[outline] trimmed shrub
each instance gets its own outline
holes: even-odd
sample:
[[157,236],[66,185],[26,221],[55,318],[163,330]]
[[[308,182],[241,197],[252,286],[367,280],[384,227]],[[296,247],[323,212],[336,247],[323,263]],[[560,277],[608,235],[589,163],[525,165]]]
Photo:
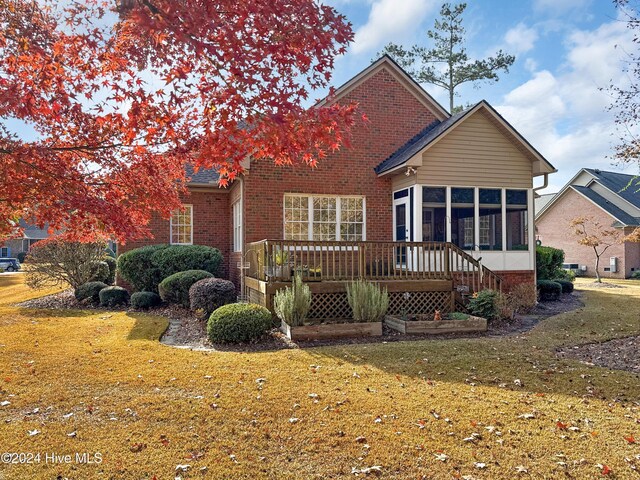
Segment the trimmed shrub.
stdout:
[[116,273],[117,263],[116,259],[110,256],[106,256],[103,260],[103,262],[107,264],[109,271],[106,281],[107,284],[112,285],[115,283],[115,279]]
[[120,255],[117,259],[117,270],[119,275],[137,291],[151,291],[157,293],[159,284],[164,278],[161,270],[154,259],[154,254],[163,249],[169,248],[169,245],[151,245],[131,250]]
[[75,298],[80,302],[88,299],[93,303],[97,304],[100,300],[99,294],[101,290],[109,286],[103,282],[97,281],[92,281],[84,284],[75,289],[74,294]]
[[631,274],[631,278],[634,279],[640,279],[640,270],[636,270]]
[[498,300],[499,294],[497,291],[486,289],[474,294],[469,301],[467,308],[472,315],[484,318],[488,320],[496,318],[498,314]]
[[536,246],[536,264],[537,278],[541,280],[550,280],[554,278],[561,277],[563,272],[562,265],[564,261],[565,255],[563,250],[547,246]]
[[188,308],[190,307],[189,290],[192,285],[200,280],[213,277],[212,273],[202,270],[188,270],[172,274],[164,279],[158,286],[159,293],[162,300],[168,303],[178,304]]
[[386,289],[382,290],[379,285],[363,280],[358,280],[349,284],[346,286],[348,303],[353,313],[353,318],[355,322],[377,322],[382,320],[388,308],[389,302],[389,296]]
[[129,293],[125,288],[117,286],[108,286],[102,289],[99,293],[100,306],[110,307],[122,305],[126,305],[129,299]]
[[553,301],[558,300],[562,292],[562,286],[560,283],[550,280],[538,280],[537,284],[537,288],[540,294],[540,301]]
[[204,270],[215,276],[220,273],[223,258],[219,250],[215,248],[198,245],[153,245],[143,247],[126,252],[118,257],[117,266],[120,276],[131,285],[137,291],[149,291],[158,292],[158,287],[161,281],[171,275],[182,271],[193,270]]
[[133,308],[146,310],[152,307],[159,306],[161,303],[161,299],[159,295],[153,292],[148,292],[136,292],[131,295],[130,302]]
[[25,263],[25,259],[27,255],[27,252],[19,252],[16,257],[19,262],[21,263]]
[[272,327],[272,316],[269,310],[262,306],[255,304],[229,304],[221,307],[214,311],[208,320],[207,331],[210,340],[215,343],[240,343],[253,341],[263,336]]
[[562,279],[554,279],[553,281],[560,284],[562,289],[562,293],[569,293],[573,292],[574,288],[574,286],[572,282]]
[[205,278],[194,283],[189,289],[189,294],[190,308],[195,313],[198,318],[204,319],[209,317],[211,313],[221,306],[235,302],[237,298],[237,294],[235,286],[231,281],[215,278]]
[[561,269],[553,280],[555,281],[559,279],[571,282],[574,282],[576,278],[576,274],[573,270],[569,270]]
[[291,326],[302,326],[305,321],[311,305],[311,292],[309,287],[303,283],[300,274],[296,274],[292,286],[277,291],[274,297],[274,310],[279,319]]

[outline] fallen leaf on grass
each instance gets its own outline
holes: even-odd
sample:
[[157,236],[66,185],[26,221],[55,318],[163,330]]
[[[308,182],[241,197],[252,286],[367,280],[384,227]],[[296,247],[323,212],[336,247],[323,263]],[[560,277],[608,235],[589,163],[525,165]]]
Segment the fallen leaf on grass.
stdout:
[[40,434],[38,433],[42,433],[38,430],[36,429],[32,430],[29,430],[28,433],[29,436],[34,436]]
[[474,464],[475,468],[480,469],[485,469],[487,465],[486,464],[486,463],[481,462],[477,462]]
[[0,401],[0,406],[7,406],[11,404],[11,402],[9,401],[2,401],[1,403]]
[[133,453],[138,453],[147,448],[147,445],[143,443],[136,443],[131,446],[130,446],[129,450]]
[[529,419],[535,419],[536,417],[534,413],[526,413],[518,416],[518,418]]
[[557,420],[556,425],[559,430],[567,430],[568,426],[569,425],[560,421],[558,421]]
[[77,436],[77,432],[75,431],[72,432],[67,434],[67,437],[74,438]]
[[435,455],[436,459],[442,462],[446,462],[449,457],[446,454],[442,453],[437,453],[433,455]]
[[383,467],[375,465],[377,466],[365,467],[362,468],[352,467],[352,474],[358,475],[359,474],[363,474],[367,475],[373,473],[378,474],[382,473],[382,468]]
[[518,466],[515,467],[515,468],[518,473],[522,473],[524,474],[528,473],[528,469],[524,466],[520,465]]
[[180,471],[185,472],[189,469],[191,465],[187,464],[178,464],[175,469],[176,471]]
[[636,442],[636,441],[633,435],[629,435],[631,436],[625,436],[624,438],[628,443],[629,444],[635,444]]
[[601,469],[601,474],[604,476],[609,475],[612,473],[612,469],[605,464],[597,464],[596,466]]

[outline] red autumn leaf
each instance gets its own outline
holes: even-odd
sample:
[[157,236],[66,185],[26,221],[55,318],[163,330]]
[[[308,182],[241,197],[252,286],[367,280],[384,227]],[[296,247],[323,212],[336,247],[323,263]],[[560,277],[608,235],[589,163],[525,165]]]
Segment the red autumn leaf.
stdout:
[[[243,171],[242,163],[249,156],[282,165],[317,164],[329,151],[349,144],[349,130],[359,118],[356,105],[327,102],[308,108],[303,106],[313,91],[327,87],[335,58],[344,53],[353,36],[351,25],[336,10],[313,0],[218,0],[210,3],[197,0],[111,1],[5,0],[0,9],[0,164],[4,173],[0,185],[0,240],[20,234],[16,221],[20,218],[79,241],[111,236],[121,243],[150,235],[149,224],[154,213],[166,218],[181,205],[181,195],[186,194],[185,163],[191,163],[197,168],[217,168],[223,186]],[[163,86],[146,81],[149,76],[167,81]]]
[[629,444],[635,444],[636,442],[636,441],[633,435],[629,435],[631,436],[625,436],[624,438],[628,443]]
[[568,424],[564,423],[560,422],[562,421],[558,421],[557,420],[556,425],[559,430],[566,430],[568,428]]
[[140,443],[136,443],[131,446],[130,446],[129,450],[133,453],[138,453],[145,449],[147,446],[146,444]]
[[604,476],[608,475],[612,473],[612,469],[606,465],[602,465],[602,469],[601,472],[603,476]]

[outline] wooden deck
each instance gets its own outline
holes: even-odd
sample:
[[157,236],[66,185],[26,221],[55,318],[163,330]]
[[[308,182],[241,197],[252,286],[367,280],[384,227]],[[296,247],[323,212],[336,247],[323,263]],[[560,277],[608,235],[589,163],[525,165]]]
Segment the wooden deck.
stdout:
[[436,309],[446,314],[462,306],[465,296],[484,289],[501,290],[500,278],[467,253],[450,243],[428,242],[337,242],[277,240],[264,240],[250,244],[245,255],[248,265],[244,281],[246,295],[250,301],[261,304],[273,311],[273,297],[277,291],[289,285],[293,275],[300,274],[313,293],[310,319],[338,319],[349,318],[351,314],[346,297],[346,284],[357,279],[365,279],[378,283],[390,293],[389,315],[399,315],[404,313],[421,314],[432,314]]

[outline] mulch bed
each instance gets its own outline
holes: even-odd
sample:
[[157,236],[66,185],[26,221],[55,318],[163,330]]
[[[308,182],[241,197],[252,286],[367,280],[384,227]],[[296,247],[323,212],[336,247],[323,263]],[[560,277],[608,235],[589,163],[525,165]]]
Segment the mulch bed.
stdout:
[[591,365],[595,365],[612,369],[626,370],[636,373],[640,373],[640,358],[638,354],[640,350],[640,336],[629,337],[616,339],[605,342],[588,344],[560,349],[557,352],[558,356],[565,358],[576,359],[584,363]]
[[[258,342],[249,344],[235,345],[211,344],[206,333],[206,321],[197,319],[190,310],[176,306],[167,306],[149,310],[148,313],[166,317],[170,323],[160,342],[170,346],[200,350],[231,351],[261,351],[322,346],[422,340],[439,340],[453,338],[468,338],[504,336],[523,333],[534,327],[542,319],[579,308],[583,305],[579,291],[572,294],[563,294],[559,301],[539,303],[533,311],[526,315],[519,315],[511,322],[491,322],[487,332],[431,335],[402,334],[383,325],[383,335],[379,337],[350,338],[302,342],[293,343],[277,329],[273,329],[270,333]],[[98,307],[77,301],[70,290],[51,295],[20,303],[18,306],[30,308],[113,310],[139,312],[129,308],[108,308]]]

